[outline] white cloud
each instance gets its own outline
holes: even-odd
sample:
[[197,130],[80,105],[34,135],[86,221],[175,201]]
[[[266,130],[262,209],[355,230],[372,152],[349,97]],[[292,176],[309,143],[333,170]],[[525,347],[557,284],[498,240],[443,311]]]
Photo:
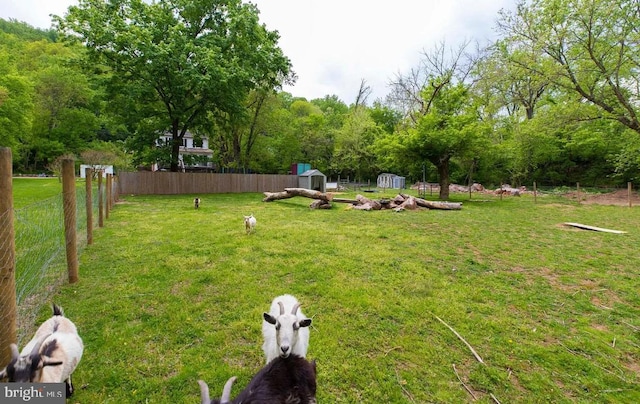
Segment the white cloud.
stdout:
[[[443,40],[452,47],[466,40],[473,39],[482,42],[494,38],[493,29],[498,10],[513,7],[514,0],[397,0],[393,2],[380,0],[250,0],[260,8],[260,19],[271,30],[280,32],[280,46],[290,59],[299,78],[295,86],[284,88],[294,95],[312,99],[334,94],[348,104],[354,101],[362,78],[374,89],[371,100],[388,94],[387,82],[395,74],[417,66],[423,50],[429,50]],[[45,29],[51,26],[50,14],[63,15],[68,7],[79,2],[73,0],[3,0],[0,4],[0,18],[14,18]]]
[[478,40],[482,43],[494,38],[492,30],[499,9],[512,5],[510,0],[398,0],[394,2],[373,0],[252,0],[261,11],[261,19],[269,29],[276,29],[281,35],[280,44],[286,55],[290,57],[299,79],[294,87],[284,88],[297,96],[303,96],[310,99],[334,93],[349,104],[355,99],[361,80],[365,79],[373,90],[373,98],[382,97],[388,92],[387,84],[390,78],[398,72],[405,72],[418,65],[422,51],[430,49],[442,41],[453,46],[470,39]]

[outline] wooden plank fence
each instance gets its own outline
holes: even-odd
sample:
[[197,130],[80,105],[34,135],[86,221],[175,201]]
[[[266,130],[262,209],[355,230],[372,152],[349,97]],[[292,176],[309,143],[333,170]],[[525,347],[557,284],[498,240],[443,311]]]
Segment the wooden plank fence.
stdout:
[[189,194],[228,193],[271,192],[281,191],[285,188],[298,187],[298,177],[293,175],[247,174],[194,173],[171,172],[118,172],[118,192],[122,195],[156,195]]

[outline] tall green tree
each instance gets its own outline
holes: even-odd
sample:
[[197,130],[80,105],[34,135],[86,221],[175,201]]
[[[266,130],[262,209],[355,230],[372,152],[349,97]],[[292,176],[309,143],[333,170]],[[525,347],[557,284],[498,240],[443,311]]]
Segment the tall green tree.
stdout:
[[[532,72],[535,65],[537,70],[543,69],[541,58],[537,50],[528,48],[522,43],[514,43],[500,40],[488,49],[488,53],[481,59],[474,70],[476,80],[474,84],[475,92],[481,96],[487,96],[484,100],[484,107],[488,113],[519,117],[523,115],[527,119],[533,119],[537,107],[549,85],[548,79]],[[526,66],[522,65],[526,60]]]
[[[557,109],[561,102],[571,106],[562,108],[563,114],[574,112],[572,128],[593,127],[594,131],[581,131],[583,139],[592,132],[594,138],[588,142],[582,141],[578,144],[601,144],[598,137],[602,130],[609,130],[607,146],[596,148],[606,155],[592,156],[592,161],[618,160],[610,154],[613,148],[625,153],[624,161],[632,161],[638,157],[633,157],[634,150],[640,150],[637,142],[638,136],[617,136],[624,132],[623,127],[640,134],[640,80],[637,75],[640,62],[640,15],[637,1],[626,0],[615,2],[584,0],[524,0],[518,2],[514,11],[501,11],[498,21],[498,29],[503,35],[502,43],[506,48],[519,51],[509,53],[509,62],[538,82],[548,82],[553,88],[552,97],[556,103],[551,109]],[[576,150],[587,151],[583,148],[576,149],[576,144],[566,124],[564,131],[557,131],[555,135],[560,143],[565,145],[567,156],[576,157]],[[554,127],[551,121],[539,126],[542,130]],[[613,138],[620,142],[615,148],[610,144]],[[596,164],[603,170],[611,167],[607,164]],[[600,178],[610,176],[610,172],[602,171]],[[593,122],[603,120],[614,124],[601,123],[596,126]],[[598,178],[592,173],[586,177]],[[620,165],[628,168],[634,165]],[[564,139],[572,139],[565,144]]]
[[256,172],[286,174],[290,171],[291,164],[303,161],[300,143],[294,123],[294,119],[289,109],[291,102],[291,95],[284,92],[272,95],[264,102],[263,113],[259,127],[261,135],[257,140],[255,147],[255,152],[252,157],[251,166]]
[[304,99],[295,99],[289,108],[293,121],[294,128],[300,148],[302,161],[311,164],[311,166],[321,171],[326,172],[329,168],[334,149],[335,135],[335,129],[329,125],[327,118],[319,106]]
[[13,56],[11,52],[0,44],[0,146],[5,147],[10,147],[13,149],[14,159],[18,159],[19,154],[24,142],[27,140],[31,130],[33,103],[32,98],[33,90],[33,86],[30,80],[19,72],[19,70],[13,61]]
[[520,0],[514,11],[502,11],[498,23],[498,27],[508,43],[524,44],[530,49],[536,49],[539,53],[537,57],[546,59],[546,64],[532,64],[530,55],[514,53],[510,59],[531,73],[573,94],[579,99],[594,105],[602,118],[615,120],[636,132],[640,132],[640,107],[637,102],[640,97],[640,80],[637,69],[640,64],[639,30],[640,20],[637,1],[627,0],[613,2],[586,0],[536,0],[528,1]]
[[289,60],[277,45],[278,33],[267,29],[259,23],[259,12],[255,5],[237,0],[161,0],[149,3],[141,0],[80,0],[78,6],[71,6],[65,18],[55,17],[57,28],[71,40],[79,40],[86,44],[90,61],[109,67],[111,93],[119,96],[117,105],[138,115],[139,122],[136,129],[143,142],[152,147],[159,133],[169,131],[172,135],[170,167],[173,172],[179,169],[179,148],[187,131],[196,127],[203,127],[211,117],[236,120],[246,113],[245,102],[250,91],[257,88],[276,88],[291,73]]
[[431,103],[429,112],[419,117],[416,125],[407,129],[405,134],[400,141],[407,158],[419,161],[429,161],[437,168],[440,188],[439,198],[445,200],[449,198],[450,173],[450,165],[453,157],[473,160],[477,152],[485,143],[487,127],[479,121],[475,105],[471,101],[468,88],[462,82],[455,85],[441,86],[436,97],[432,97],[430,92],[432,88],[426,87],[424,97],[429,98]]
[[11,56],[7,63],[0,63],[7,69],[0,76],[0,80],[15,79],[17,73],[24,85],[15,88],[11,91],[12,103],[16,101],[15,97],[23,98],[22,104],[18,110],[23,117],[19,119],[15,114],[11,119],[13,137],[19,141],[14,149],[14,161],[17,171],[39,172],[45,169],[62,154],[72,154],[77,155],[83,150],[96,138],[102,112],[101,95],[92,79],[94,75],[88,75],[73,61],[84,51],[81,46],[68,47],[56,41],[56,35],[51,36],[46,32],[30,27],[24,23],[12,22],[4,22],[0,27],[4,32],[0,32],[0,53],[8,52]]
[[361,180],[366,180],[375,179],[377,172],[377,162],[374,145],[376,139],[383,133],[383,129],[377,125],[370,115],[368,109],[365,105],[358,104],[353,106],[347,115],[343,125],[336,134],[335,145],[332,162],[332,171],[339,174],[343,177],[349,177]]
[[[470,91],[469,77],[477,62],[478,55],[467,51],[471,42],[464,42],[454,49],[447,48],[443,42],[429,51],[425,51],[420,65],[406,74],[396,76],[391,83],[391,92],[385,101],[403,115],[403,122],[397,130],[400,136],[397,142],[387,136],[377,144],[378,150],[393,150],[391,154],[400,158],[413,173],[427,162],[431,162],[437,168],[441,199],[448,199],[451,162],[454,157],[462,158],[475,148],[472,146],[485,137],[485,125],[481,125],[478,110]],[[475,164],[476,159],[472,157],[465,159]],[[394,151],[393,143],[400,144]]]

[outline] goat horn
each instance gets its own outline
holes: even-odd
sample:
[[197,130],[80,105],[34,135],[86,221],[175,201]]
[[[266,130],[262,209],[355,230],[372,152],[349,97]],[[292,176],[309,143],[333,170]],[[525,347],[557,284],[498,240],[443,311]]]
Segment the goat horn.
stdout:
[[12,355],[12,360],[17,360],[19,356],[19,353],[18,348],[16,344],[12,343],[11,345],[10,343],[10,347]]
[[209,391],[208,385],[202,380],[198,380],[198,383],[200,387],[201,395],[201,404],[210,404],[210,400]]
[[296,315],[296,313],[299,307],[300,307],[300,303],[297,303],[293,306],[291,314]]
[[278,301],[277,304],[279,305],[280,311],[280,315],[283,315],[284,313],[284,307],[282,302]]
[[221,404],[231,403],[231,391],[233,384],[237,378],[233,376],[225,383],[220,401]]

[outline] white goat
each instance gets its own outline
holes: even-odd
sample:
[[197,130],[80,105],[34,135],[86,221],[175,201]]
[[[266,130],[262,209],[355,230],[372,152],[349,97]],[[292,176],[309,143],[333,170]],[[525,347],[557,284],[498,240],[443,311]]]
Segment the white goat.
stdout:
[[264,340],[263,347],[267,363],[278,357],[286,358],[291,354],[295,354],[305,359],[309,343],[309,330],[312,320],[306,317],[300,309],[300,304],[294,296],[286,294],[275,298],[272,302],[269,313],[263,313],[263,324],[262,328]]
[[73,322],[65,317],[61,308],[53,304],[53,316],[47,320],[39,327],[31,341],[25,346],[19,355],[17,344],[10,344],[12,355],[11,361],[0,373],[0,379],[8,378],[9,382],[66,383],[67,398],[73,393],[73,387],[71,379],[71,375],[76,368],[83,354],[83,343]]
[[244,216],[245,229],[247,234],[252,233],[255,229],[257,222],[255,217],[254,217],[252,213],[250,216]]

